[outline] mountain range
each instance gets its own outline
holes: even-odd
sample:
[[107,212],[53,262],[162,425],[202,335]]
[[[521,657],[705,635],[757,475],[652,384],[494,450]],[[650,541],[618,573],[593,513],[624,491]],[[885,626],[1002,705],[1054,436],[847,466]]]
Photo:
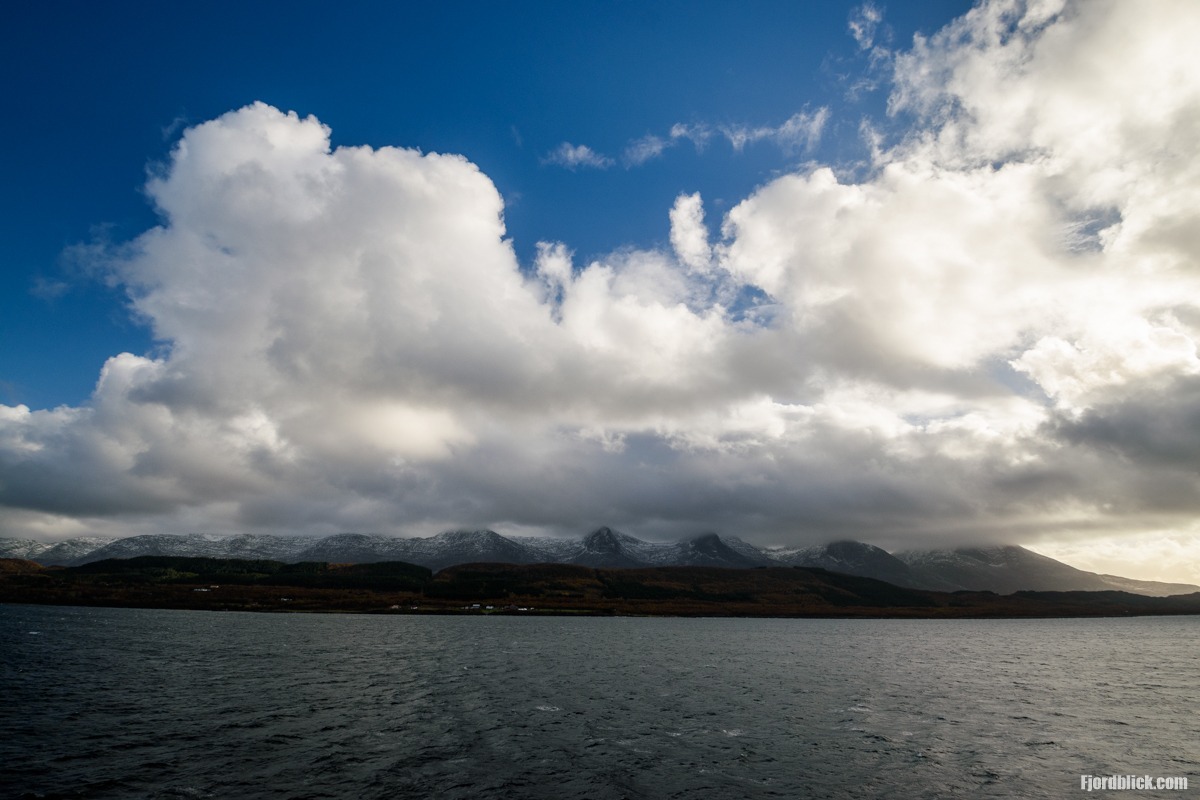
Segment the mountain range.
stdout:
[[27,559],[48,566],[75,566],[96,561],[151,556],[167,556],[272,560],[290,563],[305,562],[358,563],[402,561],[437,570],[466,563],[536,564],[543,563],[571,564],[596,568],[625,568],[675,566],[747,568],[775,566],[819,567],[832,572],[877,579],[905,588],[940,591],[991,591],[1001,595],[1019,591],[1123,591],[1155,597],[1198,592],[1198,586],[1131,579],[1084,571],[1015,545],[892,552],[853,540],[801,548],[761,548],[733,537],[708,533],[674,542],[648,542],[603,526],[580,539],[504,536],[490,530],[446,532],[425,538],[396,538],[347,532],[322,538],[249,534],[227,536],[150,534],[117,539],[82,537],[53,544],[0,537],[0,558]]

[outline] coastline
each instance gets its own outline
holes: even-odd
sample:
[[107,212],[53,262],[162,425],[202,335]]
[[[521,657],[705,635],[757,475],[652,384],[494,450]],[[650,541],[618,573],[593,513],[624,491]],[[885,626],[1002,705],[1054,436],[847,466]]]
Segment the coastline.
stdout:
[[0,603],[283,613],[341,613],[418,615],[607,616],[660,617],[942,619],[1119,617],[1200,614],[1200,593],[1152,598],[1123,592],[1018,592],[1004,596],[988,592],[939,592],[901,588],[881,581],[810,568],[743,569],[686,567],[599,569],[562,565],[467,564],[437,572],[406,563],[285,565],[277,562],[146,557],[67,568],[47,568],[28,562],[0,559]]

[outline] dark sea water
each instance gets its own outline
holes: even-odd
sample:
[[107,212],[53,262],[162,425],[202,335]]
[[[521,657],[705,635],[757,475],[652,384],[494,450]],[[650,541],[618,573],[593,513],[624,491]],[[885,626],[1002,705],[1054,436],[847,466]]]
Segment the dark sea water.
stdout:
[[[780,620],[290,615],[43,607],[0,605],[0,797],[173,798],[817,798],[1193,797],[1200,788],[1200,618],[973,621]],[[1132,791],[1089,795],[1080,789],[1080,774],[1189,776],[1186,792]]]

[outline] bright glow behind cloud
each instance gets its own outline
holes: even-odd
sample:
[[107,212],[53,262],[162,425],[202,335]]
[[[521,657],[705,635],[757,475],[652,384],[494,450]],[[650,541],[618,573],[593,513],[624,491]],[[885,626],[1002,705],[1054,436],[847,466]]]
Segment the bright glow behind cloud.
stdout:
[[[892,110],[913,120],[909,135],[878,150],[870,175],[854,183],[821,166],[770,182],[728,212],[712,245],[699,195],[682,193],[669,213],[672,252],[628,251],[578,265],[565,245],[545,242],[535,267],[523,272],[504,236],[502,201],[491,182],[465,158],[390,148],[330,148],[327,128],[258,103],[186,131],[164,173],[147,187],[165,222],[109,257],[111,271],[169,349],[156,359],[123,354],[109,360],[88,406],[47,411],[0,407],[0,522],[8,533],[211,529],[432,531],[446,524],[579,530],[604,521],[651,534],[714,528],[765,542],[855,536],[893,544],[981,538],[1036,539],[1165,530],[1187,537],[1200,503],[1200,361],[1197,357],[1200,232],[1200,74],[1190,66],[1200,11],[1194,3],[994,3],[982,6],[897,58]],[[827,124],[824,109],[771,132],[803,150]],[[561,163],[602,166],[574,147]]]

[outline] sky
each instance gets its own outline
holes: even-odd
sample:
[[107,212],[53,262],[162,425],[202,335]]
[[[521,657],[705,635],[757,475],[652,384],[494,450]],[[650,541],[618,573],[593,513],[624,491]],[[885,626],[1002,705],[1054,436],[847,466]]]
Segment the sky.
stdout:
[[1200,582],[1200,286],[1200,78],[1189,52],[1200,35],[1200,7],[1189,0],[977,3],[525,3],[355,4],[335,10],[309,3],[18,3],[0,34],[3,202],[0,232],[0,535],[44,539],[164,532],[430,535],[444,529],[489,527],[503,533],[579,535],[604,523],[650,540],[713,531],[772,546],[855,538],[891,549],[1016,542],[1084,568],[1136,577]]

